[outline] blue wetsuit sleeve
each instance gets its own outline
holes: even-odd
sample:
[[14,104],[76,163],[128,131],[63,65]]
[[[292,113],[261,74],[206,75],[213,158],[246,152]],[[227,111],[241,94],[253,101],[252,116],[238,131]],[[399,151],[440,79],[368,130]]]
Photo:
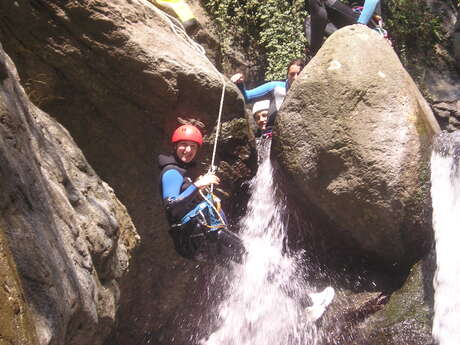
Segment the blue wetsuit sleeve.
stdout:
[[272,93],[276,86],[285,86],[285,82],[279,81],[272,81],[263,84],[255,88],[250,90],[246,90],[243,84],[238,84],[238,86],[241,91],[242,92],[246,102],[253,102],[258,100],[261,99],[267,98]]
[[180,190],[184,180],[183,176],[175,169],[172,169],[165,172],[162,177],[162,195],[165,208],[170,219],[175,222],[181,219],[194,205],[194,198],[198,190],[198,189],[193,183],[180,194]]
[[193,195],[197,191],[197,187],[193,184],[192,184],[186,189],[181,193],[179,193],[184,180],[183,176],[176,170],[172,169],[165,172],[162,177],[162,195],[164,200],[168,198],[173,199],[185,199]]
[[365,0],[364,7],[362,11],[358,20],[358,23],[367,25],[371,18],[374,13],[375,10],[380,1],[381,0]]

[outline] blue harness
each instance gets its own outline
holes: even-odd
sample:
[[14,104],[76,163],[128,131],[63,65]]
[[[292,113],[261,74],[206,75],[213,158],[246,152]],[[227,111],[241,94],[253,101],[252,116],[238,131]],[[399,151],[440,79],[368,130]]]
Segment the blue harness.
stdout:
[[[201,214],[206,222],[206,226],[208,227],[210,231],[214,231],[226,226],[221,220],[219,216],[213,206],[213,198],[211,194],[206,194],[206,199],[201,202],[183,217],[180,222],[181,225],[185,224],[191,221],[195,217]],[[222,213],[220,216],[223,217]]]

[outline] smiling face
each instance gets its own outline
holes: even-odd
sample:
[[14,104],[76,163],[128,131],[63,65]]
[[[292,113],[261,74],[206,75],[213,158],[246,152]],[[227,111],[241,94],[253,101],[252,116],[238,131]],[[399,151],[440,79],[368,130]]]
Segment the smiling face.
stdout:
[[257,125],[261,130],[265,130],[266,128],[268,117],[268,110],[261,110],[254,114],[254,119]]
[[176,145],[176,155],[179,160],[184,163],[190,163],[195,157],[198,151],[199,147],[199,146],[196,142],[192,141],[179,141]]

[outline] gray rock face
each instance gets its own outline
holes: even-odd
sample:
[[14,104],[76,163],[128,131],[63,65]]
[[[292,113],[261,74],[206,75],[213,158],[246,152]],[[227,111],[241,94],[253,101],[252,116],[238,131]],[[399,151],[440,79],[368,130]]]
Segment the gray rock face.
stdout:
[[[389,264],[408,262],[421,255],[431,240],[431,215],[429,189],[429,154],[432,135],[440,130],[428,105],[388,44],[374,32],[365,27],[351,26],[340,30],[331,36],[320,51],[304,70],[290,91],[277,119],[275,145],[281,165],[293,182],[298,195],[312,202],[335,224],[334,229],[324,241],[342,248],[351,247]],[[377,49],[379,54],[368,54]],[[318,227],[317,232],[321,234],[322,229]]]
[[[46,0],[39,3],[32,1],[0,2],[0,40],[15,63],[27,92],[33,101],[68,129],[94,169],[110,185],[127,208],[142,239],[126,281],[121,287],[121,308],[117,331],[108,344],[141,344],[146,343],[171,344],[181,338],[181,331],[190,336],[186,325],[179,326],[182,314],[194,316],[198,312],[193,303],[204,289],[195,278],[203,268],[181,258],[175,252],[170,238],[159,191],[159,171],[156,165],[157,154],[170,152],[169,138],[176,125],[176,116],[197,118],[206,123],[209,135],[215,125],[221,95],[222,81],[209,62],[180,37],[174,34],[167,22],[149,8],[147,0],[98,0],[68,1]],[[222,182],[231,199],[223,199],[224,210],[235,204],[234,196],[241,193],[241,183],[252,174],[253,153],[247,131],[242,130],[243,100],[235,86],[229,82],[226,89],[223,119],[223,128],[236,128],[224,132],[217,152]],[[201,158],[209,158],[209,140],[203,148]],[[208,169],[204,163],[200,168]]]
[[14,65],[0,46],[0,188],[0,223],[5,230],[30,305],[39,343],[44,344],[100,344],[112,328],[119,303],[119,282],[128,269],[131,252],[138,240],[138,235],[125,208],[117,199],[112,189],[97,176],[65,129],[29,101],[20,84]]

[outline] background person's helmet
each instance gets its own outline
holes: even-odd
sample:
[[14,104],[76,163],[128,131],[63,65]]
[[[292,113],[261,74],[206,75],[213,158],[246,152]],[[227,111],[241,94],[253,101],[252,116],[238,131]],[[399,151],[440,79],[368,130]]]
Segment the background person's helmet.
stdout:
[[270,100],[261,100],[256,102],[255,102],[253,106],[252,111],[253,117],[258,111],[268,110],[270,106]]
[[203,142],[203,138],[201,133],[199,129],[196,127],[192,125],[182,125],[175,130],[172,136],[171,142],[176,143],[180,141],[191,141],[195,142],[201,146]]

